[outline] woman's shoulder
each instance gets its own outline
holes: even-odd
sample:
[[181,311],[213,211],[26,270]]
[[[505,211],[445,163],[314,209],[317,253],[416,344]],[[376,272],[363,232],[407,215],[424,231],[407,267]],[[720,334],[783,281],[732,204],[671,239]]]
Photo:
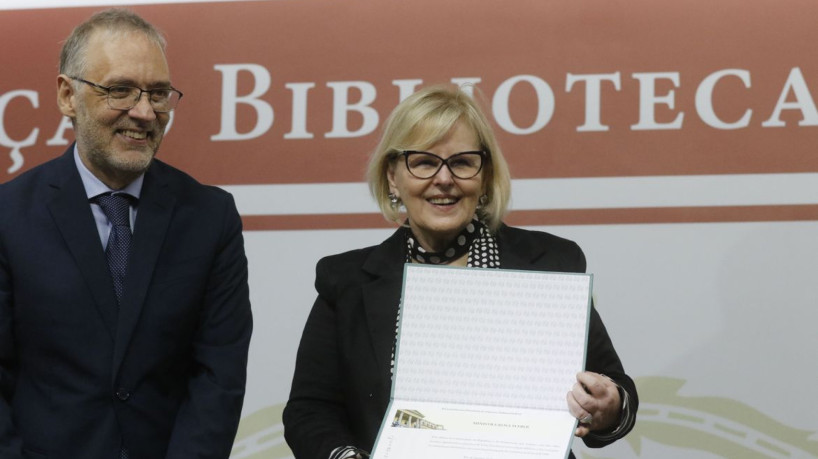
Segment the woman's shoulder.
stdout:
[[545,232],[528,230],[504,226],[499,229],[497,237],[501,261],[501,266],[512,269],[535,269],[547,271],[574,272],[584,272],[586,268],[586,262],[584,254],[577,243],[568,239]]
[[326,256],[320,259],[317,265],[317,272],[338,272],[350,274],[355,271],[368,270],[373,270],[377,271],[384,268],[397,260],[401,263],[400,257],[405,243],[403,233],[399,230],[379,244],[364,247]]
[[400,278],[403,264],[403,243],[403,239],[393,236],[380,244],[361,248],[323,257],[318,262],[316,266],[316,277],[315,286],[317,291],[328,298],[338,298],[350,291],[358,291],[361,285],[367,284],[377,278]]
[[359,268],[369,256],[379,245],[373,245],[371,246],[349,250],[344,252],[328,255],[321,258],[318,262],[318,267],[331,268],[337,268],[357,266]]
[[571,251],[580,249],[577,243],[572,240],[555,235],[551,233],[514,227],[503,224],[498,231],[498,238],[508,244],[514,245],[518,244],[527,245],[532,244],[540,246],[548,246],[554,248],[560,248]]

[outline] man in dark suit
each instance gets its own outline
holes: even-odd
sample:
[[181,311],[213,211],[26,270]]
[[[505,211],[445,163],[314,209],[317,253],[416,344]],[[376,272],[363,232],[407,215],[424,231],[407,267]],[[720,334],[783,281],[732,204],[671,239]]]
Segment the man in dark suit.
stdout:
[[182,96],[171,85],[162,36],[139,16],[124,10],[106,10],[77,27],[63,46],[58,80],[58,108],[73,121],[77,141],[62,155],[0,186],[0,458],[142,459],[171,458],[228,458],[237,428],[245,389],[247,355],[252,326],[241,222],[231,195],[201,184],[182,172],[154,159],[172,111]]

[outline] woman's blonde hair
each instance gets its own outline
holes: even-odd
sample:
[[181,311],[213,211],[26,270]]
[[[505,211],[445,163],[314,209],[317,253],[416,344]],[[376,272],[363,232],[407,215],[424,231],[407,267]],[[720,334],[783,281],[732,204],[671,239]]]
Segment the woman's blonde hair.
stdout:
[[367,178],[370,190],[386,220],[402,223],[399,210],[390,205],[388,171],[403,150],[425,150],[437,143],[447,134],[458,121],[463,121],[476,134],[480,147],[487,155],[483,168],[483,189],[486,196],[477,210],[478,217],[494,232],[498,229],[506,212],[510,196],[510,176],[508,166],[496,141],[492,128],[474,99],[459,87],[452,85],[436,85],[419,90],[401,102],[390,115],[385,124],[382,137],[371,157],[368,165]]

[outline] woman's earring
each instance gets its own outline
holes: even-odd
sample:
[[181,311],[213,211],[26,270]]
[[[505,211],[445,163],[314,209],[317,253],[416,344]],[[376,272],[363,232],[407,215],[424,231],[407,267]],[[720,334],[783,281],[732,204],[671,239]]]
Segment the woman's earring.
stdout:
[[484,194],[480,196],[478,200],[477,209],[483,209],[488,202],[488,198],[487,194]]
[[390,206],[394,211],[398,211],[400,206],[400,200],[396,194],[390,192],[388,195],[390,202]]

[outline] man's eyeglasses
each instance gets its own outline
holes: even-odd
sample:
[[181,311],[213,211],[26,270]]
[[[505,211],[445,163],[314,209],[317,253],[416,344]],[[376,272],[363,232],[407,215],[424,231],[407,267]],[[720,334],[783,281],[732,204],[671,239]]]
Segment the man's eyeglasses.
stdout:
[[421,179],[428,179],[434,177],[440,170],[445,165],[454,177],[461,179],[469,179],[475,177],[482,169],[486,152],[482,151],[468,151],[455,154],[445,159],[432,153],[419,151],[404,151],[399,154],[404,156],[407,168],[414,177]]
[[143,93],[147,93],[149,102],[154,112],[159,113],[164,113],[169,112],[175,109],[183,95],[182,93],[174,88],[165,88],[143,89],[138,87],[118,85],[106,87],[77,77],[69,77],[75,80],[93,87],[105,92],[107,96],[107,103],[110,108],[117,110],[129,110],[136,106],[141,98]]

